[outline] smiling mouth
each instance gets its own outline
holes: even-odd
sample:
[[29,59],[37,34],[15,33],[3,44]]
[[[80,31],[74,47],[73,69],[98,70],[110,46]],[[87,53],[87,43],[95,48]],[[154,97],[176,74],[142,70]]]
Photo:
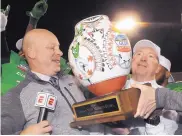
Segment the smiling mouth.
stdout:
[[54,60],[54,62],[60,65],[60,60]]
[[147,66],[146,65],[138,64],[139,67],[143,67],[147,68]]

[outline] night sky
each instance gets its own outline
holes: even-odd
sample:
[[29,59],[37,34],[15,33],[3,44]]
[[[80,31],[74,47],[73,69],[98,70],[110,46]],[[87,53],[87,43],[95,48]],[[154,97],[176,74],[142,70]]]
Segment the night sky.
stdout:
[[[74,27],[76,23],[87,17],[95,15],[102,14],[109,16],[111,21],[115,21],[121,19],[127,15],[131,16],[133,15],[137,17],[140,21],[152,23],[148,26],[136,28],[133,32],[128,33],[129,38],[132,46],[139,40],[144,39],[148,39],[152,41],[161,47],[162,54],[166,57],[171,60],[172,64],[171,72],[182,72],[182,35],[181,28],[182,30],[181,22],[182,0],[48,0],[48,5],[49,5],[46,15],[40,19],[37,27],[47,29],[53,32],[58,38],[60,43],[60,47],[64,53],[64,57],[67,58],[68,48],[73,39],[74,33]],[[16,41],[24,36],[25,31],[29,20],[29,16],[26,16],[26,12],[32,9],[37,0],[2,0],[1,8],[5,8],[9,4],[11,5],[11,9],[9,15],[7,27],[7,38],[8,44],[10,49],[17,51],[15,45]]]

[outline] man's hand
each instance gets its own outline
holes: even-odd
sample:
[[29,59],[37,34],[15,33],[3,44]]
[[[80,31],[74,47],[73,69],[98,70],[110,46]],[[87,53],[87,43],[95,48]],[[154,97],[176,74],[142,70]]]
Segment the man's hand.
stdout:
[[46,13],[48,6],[48,5],[45,0],[40,0],[40,1],[36,3],[31,11],[32,12],[27,12],[27,15],[33,18],[38,20]]
[[4,31],[6,29],[8,14],[9,16],[10,6],[9,4],[6,8],[6,10],[1,9],[1,15],[0,19],[1,27],[1,31]]
[[134,117],[135,117],[135,118],[139,116],[145,118],[145,119],[149,117],[149,116],[156,108],[155,92],[155,89],[151,87],[144,85],[138,84],[134,84],[130,86],[136,88],[137,88],[141,90],[141,92],[137,108],[137,111]]
[[21,135],[39,135],[48,134],[52,129],[51,125],[50,127],[48,121],[43,121],[37,124],[32,125],[23,130],[20,134]]

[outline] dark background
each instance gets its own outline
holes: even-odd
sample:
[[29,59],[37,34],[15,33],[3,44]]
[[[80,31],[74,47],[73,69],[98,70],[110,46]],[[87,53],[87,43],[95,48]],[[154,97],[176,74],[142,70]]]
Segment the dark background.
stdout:
[[[152,41],[161,47],[162,54],[166,57],[171,60],[172,64],[171,72],[182,72],[182,43],[181,20],[182,4],[182,0],[48,0],[48,10],[45,16],[41,18],[38,24],[37,28],[44,28],[49,30],[53,32],[58,38],[60,42],[60,47],[64,53],[64,57],[67,58],[68,48],[73,39],[74,33],[74,27],[76,23],[85,18],[91,16],[101,14],[108,15],[111,21],[115,21],[120,19],[126,15],[137,15],[140,21],[149,22],[150,24],[148,27],[141,26],[137,28],[132,32],[128,33],[129,38],[132,46],[139,40],[144,39],[148,39]],[[15,45],[17,40],[23,37],[29,20],[29,16],[26,16],[26,12],[32,9],[37,0],[2,0],[1,8],[5,8],[8,4],[12,5],[8,19],[7,30],[7,41],[10,49],[17,51]]]

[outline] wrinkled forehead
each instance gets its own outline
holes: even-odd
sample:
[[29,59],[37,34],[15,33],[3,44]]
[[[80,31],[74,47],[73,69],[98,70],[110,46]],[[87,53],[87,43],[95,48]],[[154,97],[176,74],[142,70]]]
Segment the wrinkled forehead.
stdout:
[[44,47],[48,48],[46,47],[51,48],[59,48],[59,46],[60,46],[58,42],[50,42],[46,44],[45,45]]
[[157,53],[156,53],[155,49],[154,49],[150,47],[144,47],[137,49],[135,53],[142,52],[142,53],[151,54],[155,55],[157,58],[158,59]]
[[38,43],[41,45],[39,47],[43,46],[44,47],[57,46],[59,46],[59,42],[57,38],[53,35],[49,35],[49,36],[44,37],[38,40],[40,41]]

